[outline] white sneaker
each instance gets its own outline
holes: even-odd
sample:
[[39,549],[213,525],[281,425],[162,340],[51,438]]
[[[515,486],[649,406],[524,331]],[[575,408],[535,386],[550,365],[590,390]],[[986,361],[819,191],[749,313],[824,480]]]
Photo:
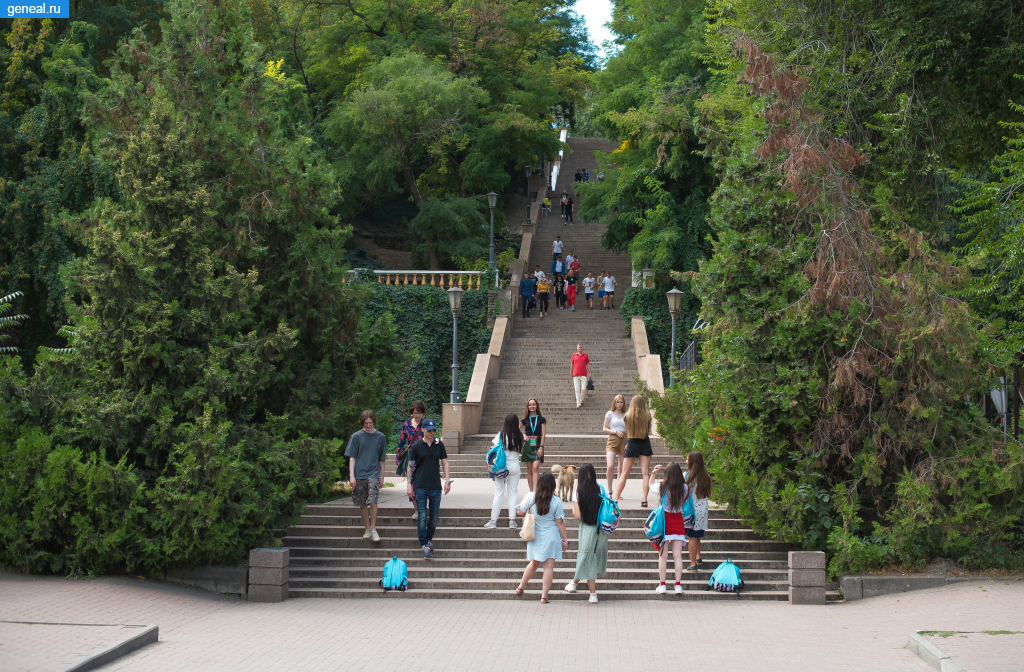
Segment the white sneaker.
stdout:
[[683,589],[682,585],[677,583],[676,585],[675,583],[675,593],[680,595],[683,594]]
[[509,528],[514,529],[518,529],[518,526],[515,520],[510,519],[509,522]]
[[492,529],[496,528],[496,521],[494,520],[489,520],[483,527],[486,529]]
[[566,584],[564,590],[569,593],[575,593],[577,589],[576,583],[575,583],[571,581],[570,582]]
[[371,531],[371,537],[370,537],[373,542],[378,542],[380,541],[380,537],[376,530],[374,529],[372,530]]
[[367,529],[364,533],[362,537],[364,539],[370,539],[371,537],[371,530]]
[[598,598],[596,594],[597,593],[590,593],[588,602],[594,604],[598,603]]
[[668,591],[665,584],[661,584],[656,588],[655,592],[658,594],[664,594]]

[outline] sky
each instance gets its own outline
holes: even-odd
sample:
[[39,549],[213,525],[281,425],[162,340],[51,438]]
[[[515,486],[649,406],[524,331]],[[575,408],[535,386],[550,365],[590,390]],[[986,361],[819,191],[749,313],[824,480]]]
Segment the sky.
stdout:
[[603,25],[611,21],[612,5],[612,0],[578,0],[573,8],[576,13],[585,19],[590,38],[597,47],[599,56],[603,57],[608,54],[601,48],[602,42],[611,40],[613,36],[611,31]]

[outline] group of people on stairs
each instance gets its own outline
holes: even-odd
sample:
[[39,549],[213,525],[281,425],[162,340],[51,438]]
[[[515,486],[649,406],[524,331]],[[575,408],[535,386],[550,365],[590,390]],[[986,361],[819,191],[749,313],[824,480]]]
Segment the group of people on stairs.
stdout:
[[587,310],[594,310],[595,292],[600,310],[614,309],[615,290],[617,283],[616,278],[606,270],[601,270],[596,279],[590,270],[584,278],[580,277],[582,261],[571,249],[563,260],[562,255],[564,244],[559,235],[553,243],[553,260],[549,272],[544,272],[537,263],[533,272],[524,274],[519,283],[518,294],[523,317],[527,319],[535,306],[538,310],[540,319],[549,313],[551,295],[554,294],[556,309],[575,311],[578,292],[582,289]]

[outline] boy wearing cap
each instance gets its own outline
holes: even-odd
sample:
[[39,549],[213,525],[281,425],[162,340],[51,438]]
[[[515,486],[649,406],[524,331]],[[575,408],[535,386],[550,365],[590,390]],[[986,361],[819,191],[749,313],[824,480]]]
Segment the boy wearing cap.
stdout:
[[408,494],[416,499],[418,515],[418,535],[424,558],[431,557],[433,549],[432,538],[435,532],[442,490],[439,467],[443,466],[445,481],[443,489],[444,494],[449,494],[451,482],[446,450],[442,441],[436,438],[436,423],[431,419],[425,419],[422,423],[423,438],[415,443],[410,449],[410,460],[417,464],[413,479],[408,488]]
[[360,507],[360,512],[365,531],[363,537],[379,543],[380,537],[375,528],[379,490],[383,487],[384,465],[386,458],[386,440],[383,434],[375,430],[376,414],[371,410],[364,410],[359,418],[363,428],[352,435],[344,455],[349,458],[349,469],[350,483],[353,488],[353,504]]

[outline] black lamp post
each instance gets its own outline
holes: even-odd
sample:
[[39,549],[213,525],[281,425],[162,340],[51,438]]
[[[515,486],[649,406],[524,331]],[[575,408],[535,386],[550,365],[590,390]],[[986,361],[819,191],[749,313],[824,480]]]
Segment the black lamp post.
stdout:
[[489,261],[488,268],[495,268],[494,241],[494,212],[496,205],[497,195],[494,191],[487,194],[490,211],[490,244]]
[[453,354],[452,375],[452,389],[450,395],[450,401],[453,405],[459,403],[459,395],[458,374],[459,370],[458,359],[458,331],[457,322],[459,314],[461,310],[461,303],[463,290],[454,284],[447,292],[453,317]]
[[526,225],[528,228],[531,224],[530,213],[530,179],[532,172],[531,166],[527,165],[525,168],[526,180],[527,178],[526,187],[526,193],[527,197],[526,202]]
[[670,362],[670,387],[674,386],[674,370],[676,363],[676,320],[681,310],[681,306],[684,293],[674,287],[666,293],[670,313],[672,322],[672,332]]

